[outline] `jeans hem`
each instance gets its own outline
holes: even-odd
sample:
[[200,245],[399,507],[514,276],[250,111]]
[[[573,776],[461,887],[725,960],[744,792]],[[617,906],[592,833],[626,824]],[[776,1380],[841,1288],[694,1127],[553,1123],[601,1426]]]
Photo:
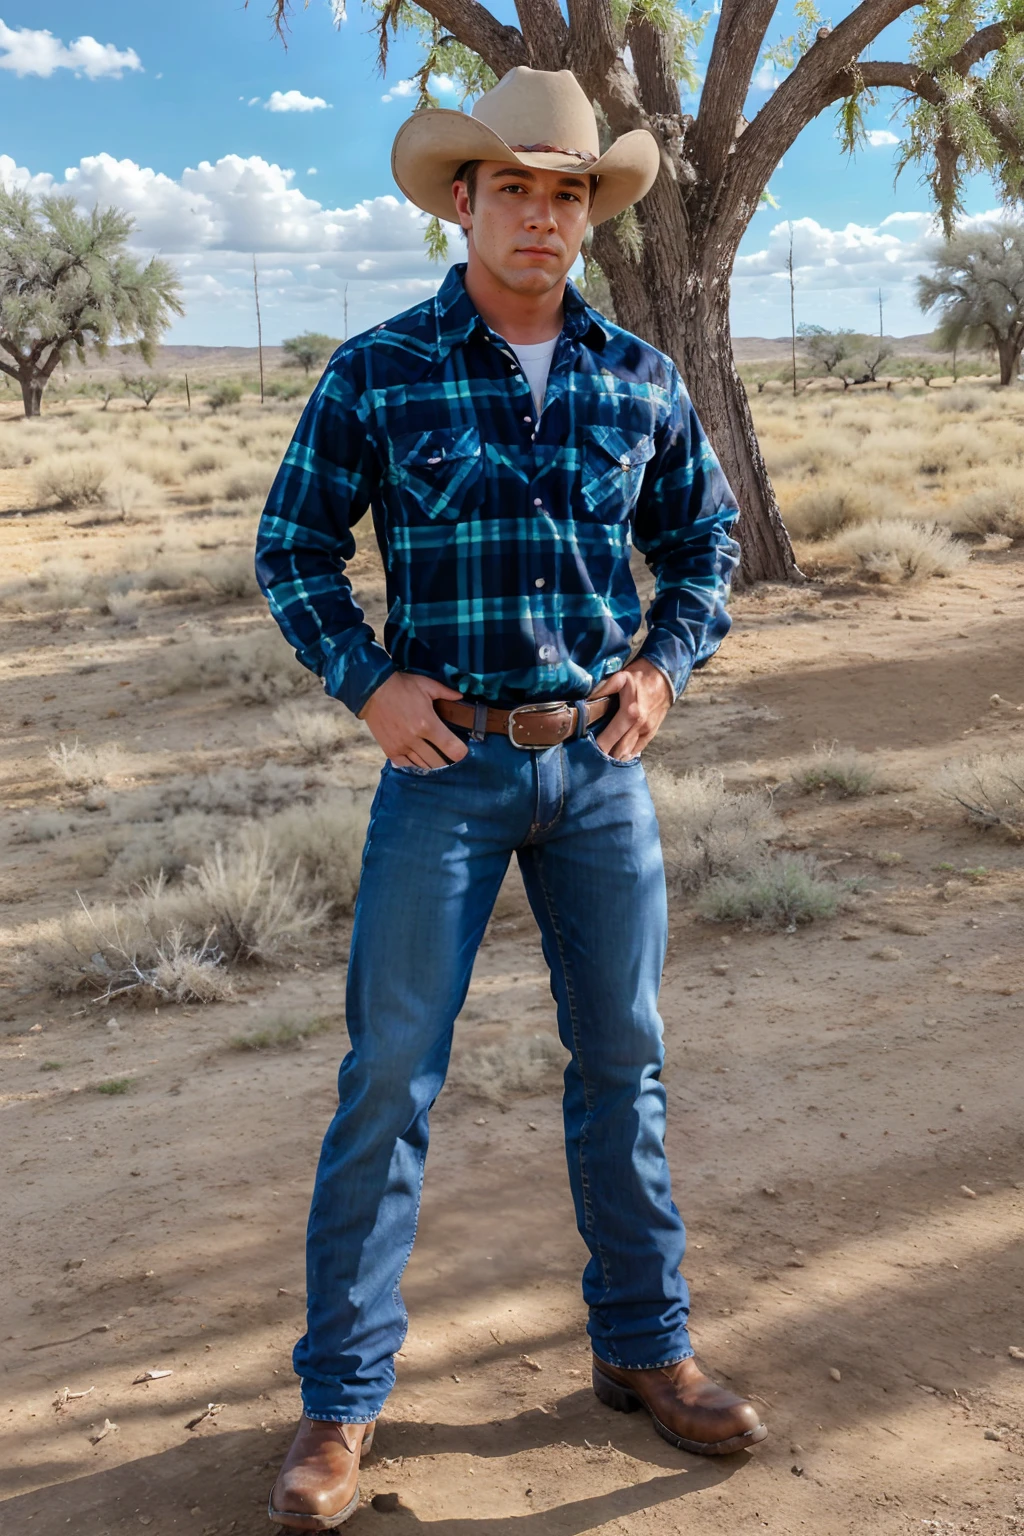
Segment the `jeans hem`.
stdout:
[[374,1422],[378,1419],[383,1409],[383,1404],[372,1413],[365,1413],[357,1417],[343,1411],[336,1413],[321,1411],[311,1411],[304,1406],[303,1411],[305,1417],[313,1421],[356,1425]]
[[592,1343],[592,1352],[598,1360],[616,1369],[627,1370],[653,1370],[662,1369],[693,1357],[695,1352],[692,1347],[688,1347],[683,1353],[673,1355],[665,1359],[648,1362],[627,1363],[626,1361],[607,1359],[600,1354],[596,1346]]

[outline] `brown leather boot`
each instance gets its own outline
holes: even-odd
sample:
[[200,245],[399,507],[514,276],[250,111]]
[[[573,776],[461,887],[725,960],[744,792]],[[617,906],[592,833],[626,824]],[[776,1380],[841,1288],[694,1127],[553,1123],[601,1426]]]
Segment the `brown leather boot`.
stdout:
[[372,1447],[375,1424],[346,1424],[308,1419],[304,1414],[270,1496],[268,1510],[270,1519],[287,1528],[303,1531],[331,1530],[348,1518],[358,1507],[358,1473],[360,1464]]
[[644,1407],[650,1415],[655,1429],[668,1442],[689,1452],[712,1455],[729,1454],[759,1442],[767,1436],[767,1428],[760,1420],[759,1413],[749,1401],[711,1381],[700,1371],[692,1357],[659,1369],[621,1369],[593,1357],[593,1386],[599,1401],[620,1412],[632,1412]]

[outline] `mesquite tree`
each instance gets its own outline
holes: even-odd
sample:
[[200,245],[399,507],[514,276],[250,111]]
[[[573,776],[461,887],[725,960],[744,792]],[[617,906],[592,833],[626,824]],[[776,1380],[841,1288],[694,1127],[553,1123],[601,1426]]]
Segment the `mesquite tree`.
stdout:
[[995,351],[999,359],[1001,385],[1007,386],[1015,379],[1024,345],[1024,225],[1001,221],[987,229],[957,231],[932,253],[936,271],[917,280],[919,305],[926,312],[938,306],[940,319],[936,340],[948,349],[964,345]]
[[83,361],[89,343],[102,355],[115,336],[136,346],[146,361],[151,363],[157,341],[173,314],[183,314],[177,277],[168,263],[154,258],[144,265],[126,249],[135,221],[120,209],[95,207],[88,215],[79,212],[72,197],[49,196],[36,201],[26,192],[0,189],[0,370],[21,385],[26,417],[39,416],[43,392],[57,366],[75,353]]
[[[900,91],[907,132],[898,162],[921,165],[948,235],[956,223],[964,174],[984,169],[995,176],[1007,201],[1017,201],[1024,188],[1024,0],[861,0],[834,26],[821,25],[813,0],[794,0],[799,31],[785,40],[768,40],[778,0],[722,0],[696,114],[681,111],[680,85],[696,90],[694,52],[703,24],[668,0],[564,0],[515,0],[519,26],[501,23],[479,0],[366,0],[376,17],[381,73],[386,69],[389,36],[405,26],[417,31],[425,44],[416,106],[439,104],[427,90],[431,71],[458,79],[467,97],[486,89],[515,65],[572,70],[597,108],[604,149],[614,136],[641,126],[654,132],[662,148],[662,170],[647,196],[626,213],[595,228],[589,253],[608,278],[618,322],[674,357],[742,507],[743,570],[747,579],[785,579],[796,569],[733,358],[729,320],[730,281],[739,244],[781,160],[804,128],[827,108],[837,107],[843,146],[851,153],[866,135],[861,111],[883,87]],[[889,61],[865,57],[886,27],[910,12],[915,22],[907,59]],[[754,72],[766,57],[789,72],[749,122],[744,115]],[[271,0],[278,29],[285,28],[294,0]],[[441,226],[433,220],[427,238],[436,255],[445,251]],[[338,20],[344,15],[344,0],[331,0]]]

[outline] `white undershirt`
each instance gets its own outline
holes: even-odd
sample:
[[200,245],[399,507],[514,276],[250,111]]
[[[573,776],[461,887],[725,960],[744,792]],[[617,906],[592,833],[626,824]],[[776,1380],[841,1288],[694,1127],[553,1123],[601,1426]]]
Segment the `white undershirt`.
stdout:
[[550,365],[559,337],[559,333],[549,340],[532,344],[522,344],[508,343],[512,347],[519,359],[532,391],[538,414],[542,411],[548,373]]

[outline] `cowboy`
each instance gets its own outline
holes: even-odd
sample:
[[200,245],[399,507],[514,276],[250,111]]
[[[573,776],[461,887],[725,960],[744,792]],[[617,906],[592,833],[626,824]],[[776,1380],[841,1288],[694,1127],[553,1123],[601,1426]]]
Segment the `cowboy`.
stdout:
[[[301,661],[366,724],[386,756],[369,819],[351,941],[346,1004],[351,1047],[339,1071],[339,1104],[321,1148],[307,1234],[307,1329],[293,1351],[305,1411],[270,1498],[270,1518],[294,1530],[330,1529],[356,1509],[358,1469],[391,1388],[408,1321],[398,1286],[415,1237],[431,1107],[445,1080],[454,1021],[465,999],[475,954],[513,852],[541,934],[567,1062],[563,1104],[569,1179],[579,1230],[591,1254],[583,1276],[596,1396],[615,1410],[647,1409],[659,1434],[687,1451],[718,1455],[753,1445],[767,1434],[754,1407],[698,1370],[687,1329],[688,1291],[679,1269],[685,1238],[665,1162],[662,1024],[656,1006],[666,942],[666,895],[660,840],[641,757],[696,665],[716,651],[731,623],[724,607],[739,548],[730,533],[738,508],[670,358],[590,308],[568,276],[587,230],[644,197],[660,169],[659,144],[648,130],[626,132],[601,154],[594,108],[571,72],[514,67],[466,112],[421,108],[402,124],[393,143],[392,173],[410,202],[466,232],[468,260],[452,265],[435,296],[343,343],[313,392],[273,485],[258,531],[256,572],[273,614]],[[365,621],[344,571],[355,550],[352,528],[370,505],[386,572],[388,615],[381,645]],[[628,560],[635,542],[657,578],[644,640],[633,654],[642,615]]]

